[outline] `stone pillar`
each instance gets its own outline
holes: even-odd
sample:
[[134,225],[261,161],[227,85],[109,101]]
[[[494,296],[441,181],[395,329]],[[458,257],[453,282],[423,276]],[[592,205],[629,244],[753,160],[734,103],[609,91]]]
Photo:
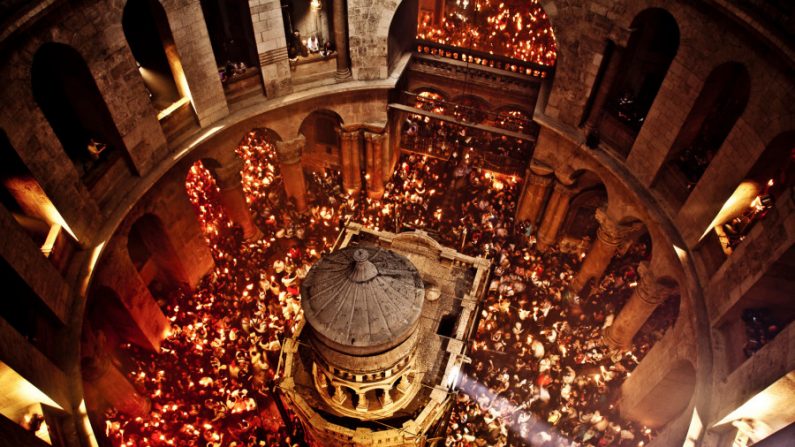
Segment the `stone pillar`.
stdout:
[[557,241],[558,232],[564,221],[568,210],[570,200],[574,192],[570,185],[566,185],[559,182],[555,182],[554,186],[538,231],[537,244],[538,248],[544,250],[555,244]]
[[335,38],[335,43],[337,54],[337,69],[335,77],[338,82],[346,81],[351,78],[351,73],[348,52],[347,17],[344,0],[333,0],[333,22]]
[[607,327],[604,332],[604,342],[613,349],[627,349],[631,347],[633,338],[659,304],[676,294],[677,290],[675,283],[669,285],[659,282],[651,270],[648,262],[644,261],[638,267],[639,278],[637,286],[629,299],[621,310],[611,326]]
[[622,49],[610,41],[603,57],[608,57],[607,65],[602,78],[599,84],[584,127],[587,133],[598,128],[599,124],[603,115],[603,108],[619,70],[620,60],[621,62]]
[[283,11],[279,0],[249,0],[249,6],[259,60],[260,67],[266,94],[270,98],[290,93],[291,89],[291,74],[288,56],[287,45],[282,17]]
[[[204,16],[199,2],[186,2],[178,0],[163,0],[162,3],[167,16],[176,50],[179,54],[178,62],[174,58],[176,53],[169,48],[167,52],[175,78],[179,90],[183,92],[189,88],[191,101],[201,126],[204,127],[216,121],[229,113],[225,95],[219,76]],[[179,74],[180,65],[184,76]]]
[[552,186],[553,177],[545,174],[538,174],[532,169],[528,167],[525,177],[525,185],[516,216],[516,221],[526,221],[534,226],[538,221],[542,208],[545,199],[549,190]]
[[287,196],[294,199],[298,210],[302,212],[306,209],[306,185],[303,170],[301,163],[301,154],[305,144],[305,138],[303,135],[288,141],[276,141],[277,156],[279,161],[282,178]]
[[357,168],[359,164],[359,130],[346,130],[341,127],[338,131],[341,138],[341,153],[342,175],[343,187],[349,194],[353,194],[357,192],[361,189],[361,179],[360,173]]
[[346,396],[343,389],[340,385],[335,385],[335,390],[334,395],[331,399],[339,405],[342,405],[345,401],[346,400]]
[[356,406],[356,410],[359,411],[367,411],[369,407],[369,403],[368,398],[367,398],[365,393],[359,392],[357,393],[358,399],[358,401]]
[[405,373],[401,378],[397,385],[397,390],[402,393],[404,394],[408,392],[409,391],[411,387],[411,383],[409,379],[409,375]]
[[593,242],[589,251],[578,272],[569,287],[575,294],[579,294],[592,277],[596,283],[601,279],[612,258],[621,244],[637,229],[637,225],[620,225],[616,221],[606,214],[606,209],[603,207],[596,210],[595,217],[600,225],[597,231],[597,237]]
[[383,397],[382,406],[385,407],[392,405],[393,402],[390,393],[390,388],[385,388],[382,390],[384,394]]
[[393,157],[392,154],[392,148],[391,144],[390,133],[386,131],[381,136],[382,164],[381,166],[382,182],[388,182],[391,178],[394,170],[394,166],[392,162]]
[[252,216],[243,192],[242,179],[240,172],[236,165],[229,169],[219,172],[217,183],[220,190],[221,205],[228,214],[233,222],[241,226],[244,239],[248,241],[256,241],[264,235],[256,225]]
[[367,176],[367,189],[368,197],[375,199],[380,199],[384,193],[383,164],[383,145],[384,135],[366,131],[364,134],[365,137],[367,160],[366,172]]

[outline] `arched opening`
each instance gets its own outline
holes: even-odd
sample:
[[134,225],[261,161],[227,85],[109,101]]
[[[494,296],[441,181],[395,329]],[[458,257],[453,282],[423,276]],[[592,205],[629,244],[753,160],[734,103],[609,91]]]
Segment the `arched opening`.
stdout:
[[486,118],[488,112],[491,108],[487,101],[480,97],[472,95],[462,95],[453,99],[448,106],[451,110],[452,114],[456,119],[470,123],[477,124],[483,122]]
[[127,249],[133,263],[153,297],[157,299],[166,299],[177,289],[187,286],[188,280],[182,262],[169,237],[161,220],[153,214],[145,214],[133,223],[128,234]]
[[538,125],[533,122],[531,113],[519,106],[510,105],[499,108],[491,115],[488,124],[507,130],[534,135],[537,135],[539,129]]
[[795,320],[795,304],[792,299],[795,294],[795,282],[791,274],[795,269],[795,244],[780,255],[756,281],[725,313],[716,327],[724,338],[726,369],[729,374],[742,365],[745,361],[770,343]]
[[335,40],[334,22],[331,17],[333,6],[333,1],[305,0],[283,0],[282,4],[283,16],[288,49],[288,55],[291,59],[302,58],[307,58],[311,59],[320,55],[326,43],[332,44]]
[[408,95],[407,104],[412,104],[413,99],[413,107],[440,114],[444,114],[448,113],[448,95],[437,89],[430,87],[423,87],[416,90]]
[[60,367],[64,365],[62,338],[65,326],[45,302],[31,287],[21,275],[4,259],[0,257],[0,276],[3,280],[3,297],[0,301],[0,321],[4,321],[4,326],[10,326],[43,354],[52,362]]
[[772,140],[722,207],[705,231],[698,249],[705,261],[708,270],[713,273],[751,232],[755,226],[769,214],[776,211],[775,206],[777,201],[787,194],[795,183],[795,131],[788,131],[779,135]]
[[[696,382],[695,368],[689,360],[679,360],[672,363],[658,380],[653,384],[647,384],[643,389],[633,390],[639,393],[630,393],[626,395],[639,394],[645,391],[645,395],[629,403],[625,396],[620,403],[622,416],[640,423],[651,428],[660,428],[678,416],[686,409],[692,398]],[[626,391],[628,380],[621,391]]]
[[[63,411],[63,408],[35,384],[26,379],[24,373],[17,372],[12,366],[0,360],[0,382],[4,390],[3,400],[0,404],[0,417],[2,421],[3,439],[12,445],[32,445],[44,447],[50,445],[59,447],[67,445],[63,433],[67,427],[64,423],[68,423],[69,415]],[[30,443],[34,436],[44,442]]]
[[35,53],[31,70],[33,96],[78,173],[79,177],[91,190],[114,165],[126,162],[126,148],[113,119],[88,67],[79,53],[73,48],[67,45],[56,43],[45,43]]
[[343,123],[341,118],[337,113],[327,110],[318,110],[309,114],[300,125],[299,131],[306,139],[302,160],[302,165],[313,167],[320,171],[327,167],[341,167],[340,135],[339,134],[340,128]]
[[387,55],[388,73],[391,73],[398,63],[402,55],[406,52],[411,50],[414,43],[414,33],[410,31],[417,30],[418,4],[419,0],[403,0],[398,7],[393,16],[389,28],[387,40]]
[[601,138],[622,156],[627,157],[637,136],[654,101],[678,49],[680,37],[679,28],[673,16],[664,9],[652,8],[643,11],[634,18],[631,25],[632,31],[620,62],[618,72],[609,88],[607,99],[604,104],[604,113],[598,124],[598,128]]
[[196,119],[191,104],[191,96],[180,58],[176,48],[165,11],[158,0],[127,0],[122,17],[122,26],[126,40],[136,61],[144,84],[148,91],[153,105],[158,112],[158,118],[168,139],[172,142],[180,135],[197,126]]
[[0,183],[4,186],[0,190],[0,201],[41,250],[44,255],[49,258],[58,269],[63,272],[76,248],[76,241],[70,229],[37,180],[29,170],[11,144],[4,130],[0,129]]
[[263,93],[261,74],[250,9],[248,0],[201,0],[201,5],[216,63],[228,102],[233,103]]
[[770,447],[782,447],[789,446],[795,438],[795,407],[791,404],[795,396],[795,371],[783,371],[774,376],[761,384],[765,389],[755,388],[756,393],[748,398],[712,427],[715,433],[722,433],[720,445]]
[[566,218],[561,229],[561,246],[572,245],[578,246],[587,245],[596,238],[596,234],[599,227],[599,223],[594,217],[597,209],[603,206],[607,203],[607,193],[603,184],[591,184],[577,194],[570,200],[569,207]]
[[148,90],[153,104],[158,111],[162,111],[182,97],[166,50],[167,46],[173,50],[174,43],[164,10],[158,0],[128,0],[125,6],[122,18],[122,26],[124,34],[142,77],[144,84]]
[[742,64],[731,62],[717,67],[711,72],[682,127],[671,149],[664,165],[653,184],[653,188],[663,195],[675,210],[681,207],[708,167],[744,110],[750,94],[750,78],[746,69]]

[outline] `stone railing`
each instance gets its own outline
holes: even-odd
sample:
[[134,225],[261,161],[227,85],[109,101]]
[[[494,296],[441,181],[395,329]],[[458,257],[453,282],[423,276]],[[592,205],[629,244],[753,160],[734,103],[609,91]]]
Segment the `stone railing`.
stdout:
[[468,49],[441,44],[425,40],[417,40],[416,47],[418,53],[431,55],[451,59],[458,60],[463,62],[534,77],[544,79],[550,77],[555,68],[533,63]]

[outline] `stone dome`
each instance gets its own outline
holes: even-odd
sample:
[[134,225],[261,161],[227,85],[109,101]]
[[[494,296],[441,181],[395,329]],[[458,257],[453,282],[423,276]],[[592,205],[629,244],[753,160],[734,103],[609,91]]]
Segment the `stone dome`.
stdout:
[[422,309],[424,286],[418,270],[407,258],[389,250],[367,247],[347,247],[322,257],[310,270],[302,285],[302,305],[307,323],[312,329],[314,338],[332,349],[354,355],[370,355],[386,351],[398,345],[409,337],[417,326]]

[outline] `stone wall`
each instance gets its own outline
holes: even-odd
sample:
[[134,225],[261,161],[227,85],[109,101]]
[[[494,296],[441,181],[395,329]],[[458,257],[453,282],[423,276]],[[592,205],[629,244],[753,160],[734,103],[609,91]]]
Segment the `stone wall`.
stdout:
[[201,126],[205,126],[218,120],[229,113],[224,94],[205,21],[200,2],[188,0],[161,0],[166,13],[174,40],[190,91],[191,100]]
[[279,0],[249,0],[253,27],[262,74],[268,98],[290,93],[290,69],[287,57],[287,46],[281,8]]
[[388,75],[388,33],[391,21],[400,2],[399,0],[348,0],[348,33],[352,75],[354,79],[362,80],[385,79]]

